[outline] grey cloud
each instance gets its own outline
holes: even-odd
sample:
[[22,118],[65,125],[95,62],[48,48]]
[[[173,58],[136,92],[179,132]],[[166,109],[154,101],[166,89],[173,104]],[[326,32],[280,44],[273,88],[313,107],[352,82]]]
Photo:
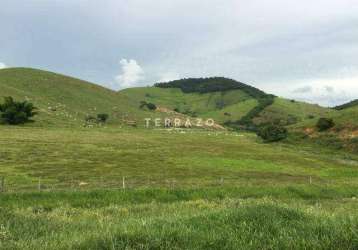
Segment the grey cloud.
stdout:
[[301,87],[296,89],[291,92],[296,93],[301,93],[299,94],[307,93],[311,93],[313,90],[311,86],[303,86],[305,87]]
[[[162,79],[170,79],[179,77],[226,76],[254,85],[274,94],[284,89],[288,93],[302,86],[304,82],[323,79],[349,78],[358,76],[358,49],[356,45],[358,38],[358,6],[355,0],[334,0],[298,1],[276,0],[267,1],[257,0],[248,1],[240,0],[208,0],[204,2],[200,0],[159,0],[155,1],[139,0],[103,0],[100,5],[96,0],[59,0],[49,1],[27,0],[3,0],[0,12],[0,27],[2,31],[0,51],[1,59],[11,65],[39,67],[72,75],[108,86],[116,76],[124,74],[118,72],[118,61],[122,58],[134,58],[145,71],[140,81],[136,81],[135,85],[147,85]],[[339,90],[341,86],[333,85],[334,90]],[[281,83],[273,88],[271,83]]]

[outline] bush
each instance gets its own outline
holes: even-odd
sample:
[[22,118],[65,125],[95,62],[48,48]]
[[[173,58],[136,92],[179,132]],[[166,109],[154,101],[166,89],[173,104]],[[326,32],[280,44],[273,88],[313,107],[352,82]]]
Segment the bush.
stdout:
[[22,102],[17,102],[11,97],[6,97],[3,104],[0,104],[0,122],[6,124],[14,125],[21,124],[31,121],[30,118],[36,115],[35,109],[36,109],[33,105],[33,104],[26,101]]
[[146,105],[149,110],[155,110],[157,108],[155,104],[151,103],[147,103],[147,105]]
[[100,113],[102,114],[97,114],[97,121],[100,122],[104,123],[108,120],[109,116],[109,115],[105,113]]
[[140,103],[140,107],[141,109],[145,107],[146,107],[150,110],[155,110],[157,109],[156,105],[152,103],[148,103],[145,101],[141,101]]
[[335,124],[333,120],[334,119],[326,118],[320,118],[317,123],[316,126],[320,132],[325,131],[335,126]]
[[263,127],[262,127],[258,130],[257,135],[262,138],[265,142],[274,142],[282,140],[288,137],[288,132],[286,128],[278,125],[268,125]]

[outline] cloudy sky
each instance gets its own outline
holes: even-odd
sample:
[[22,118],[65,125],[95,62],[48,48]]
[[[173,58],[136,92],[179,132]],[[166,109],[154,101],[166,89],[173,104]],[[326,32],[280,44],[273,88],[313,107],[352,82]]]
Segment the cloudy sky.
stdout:
[[45,69],[82,78],[115,89],[137,86],[146,86],[158,81],[166,81],[184,77],[225,76],[247,83],[277,95],[328,105],[335,105],[358,97],[358,5],[356,0],[208,0],[33,0],[0,0],[0,68],[21,66]]

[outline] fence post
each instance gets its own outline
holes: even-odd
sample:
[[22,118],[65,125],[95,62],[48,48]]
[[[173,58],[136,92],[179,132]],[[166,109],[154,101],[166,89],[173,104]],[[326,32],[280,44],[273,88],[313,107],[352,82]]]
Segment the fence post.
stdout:
[[5,192],[5,177],[1,177],[0,190],[0,192]]
[[38,181],[38,190],[41,191],[41,178],[39,178]]
[[126,187],[125,184],[125,178],[123,175],[122,182],[122,187],[124,191]]

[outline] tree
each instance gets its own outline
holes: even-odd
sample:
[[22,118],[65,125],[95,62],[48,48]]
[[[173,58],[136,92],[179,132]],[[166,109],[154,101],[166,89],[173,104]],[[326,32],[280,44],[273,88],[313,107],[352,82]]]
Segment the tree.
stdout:
[[274,142],[282,140],[288,137],[288,132],[286,128],[278,125],[274,125],[272,124],[263,127],[258,130],[257,135],[263,139],[265,143],[266,142]]
[[105,113],[100,113],[102,114],[97,114],[97,121],[100,122],[104,123],[108,120],[109,116],[109,115]]
[[14,125],[21,124],[31,121],[30,118],[37,114],[35,111],[36,109],[33,104],[26,101],[22,102],[17,102],[11,97],[5,97],[4,102],[3,104],[0,104],[0,122],[6,124]]
[[327,130],[335,126],[335,124],[333,120],[334,119],[328,118],[320,118],[317,123],[316,126],[320,132],[326,131]]
[[140,103],[140,107],[142,110],[145,106],[146,107],[150,110],[155,110],[157,109],[156,105],[152,103],[148,103],[145,101],[141,101]]

